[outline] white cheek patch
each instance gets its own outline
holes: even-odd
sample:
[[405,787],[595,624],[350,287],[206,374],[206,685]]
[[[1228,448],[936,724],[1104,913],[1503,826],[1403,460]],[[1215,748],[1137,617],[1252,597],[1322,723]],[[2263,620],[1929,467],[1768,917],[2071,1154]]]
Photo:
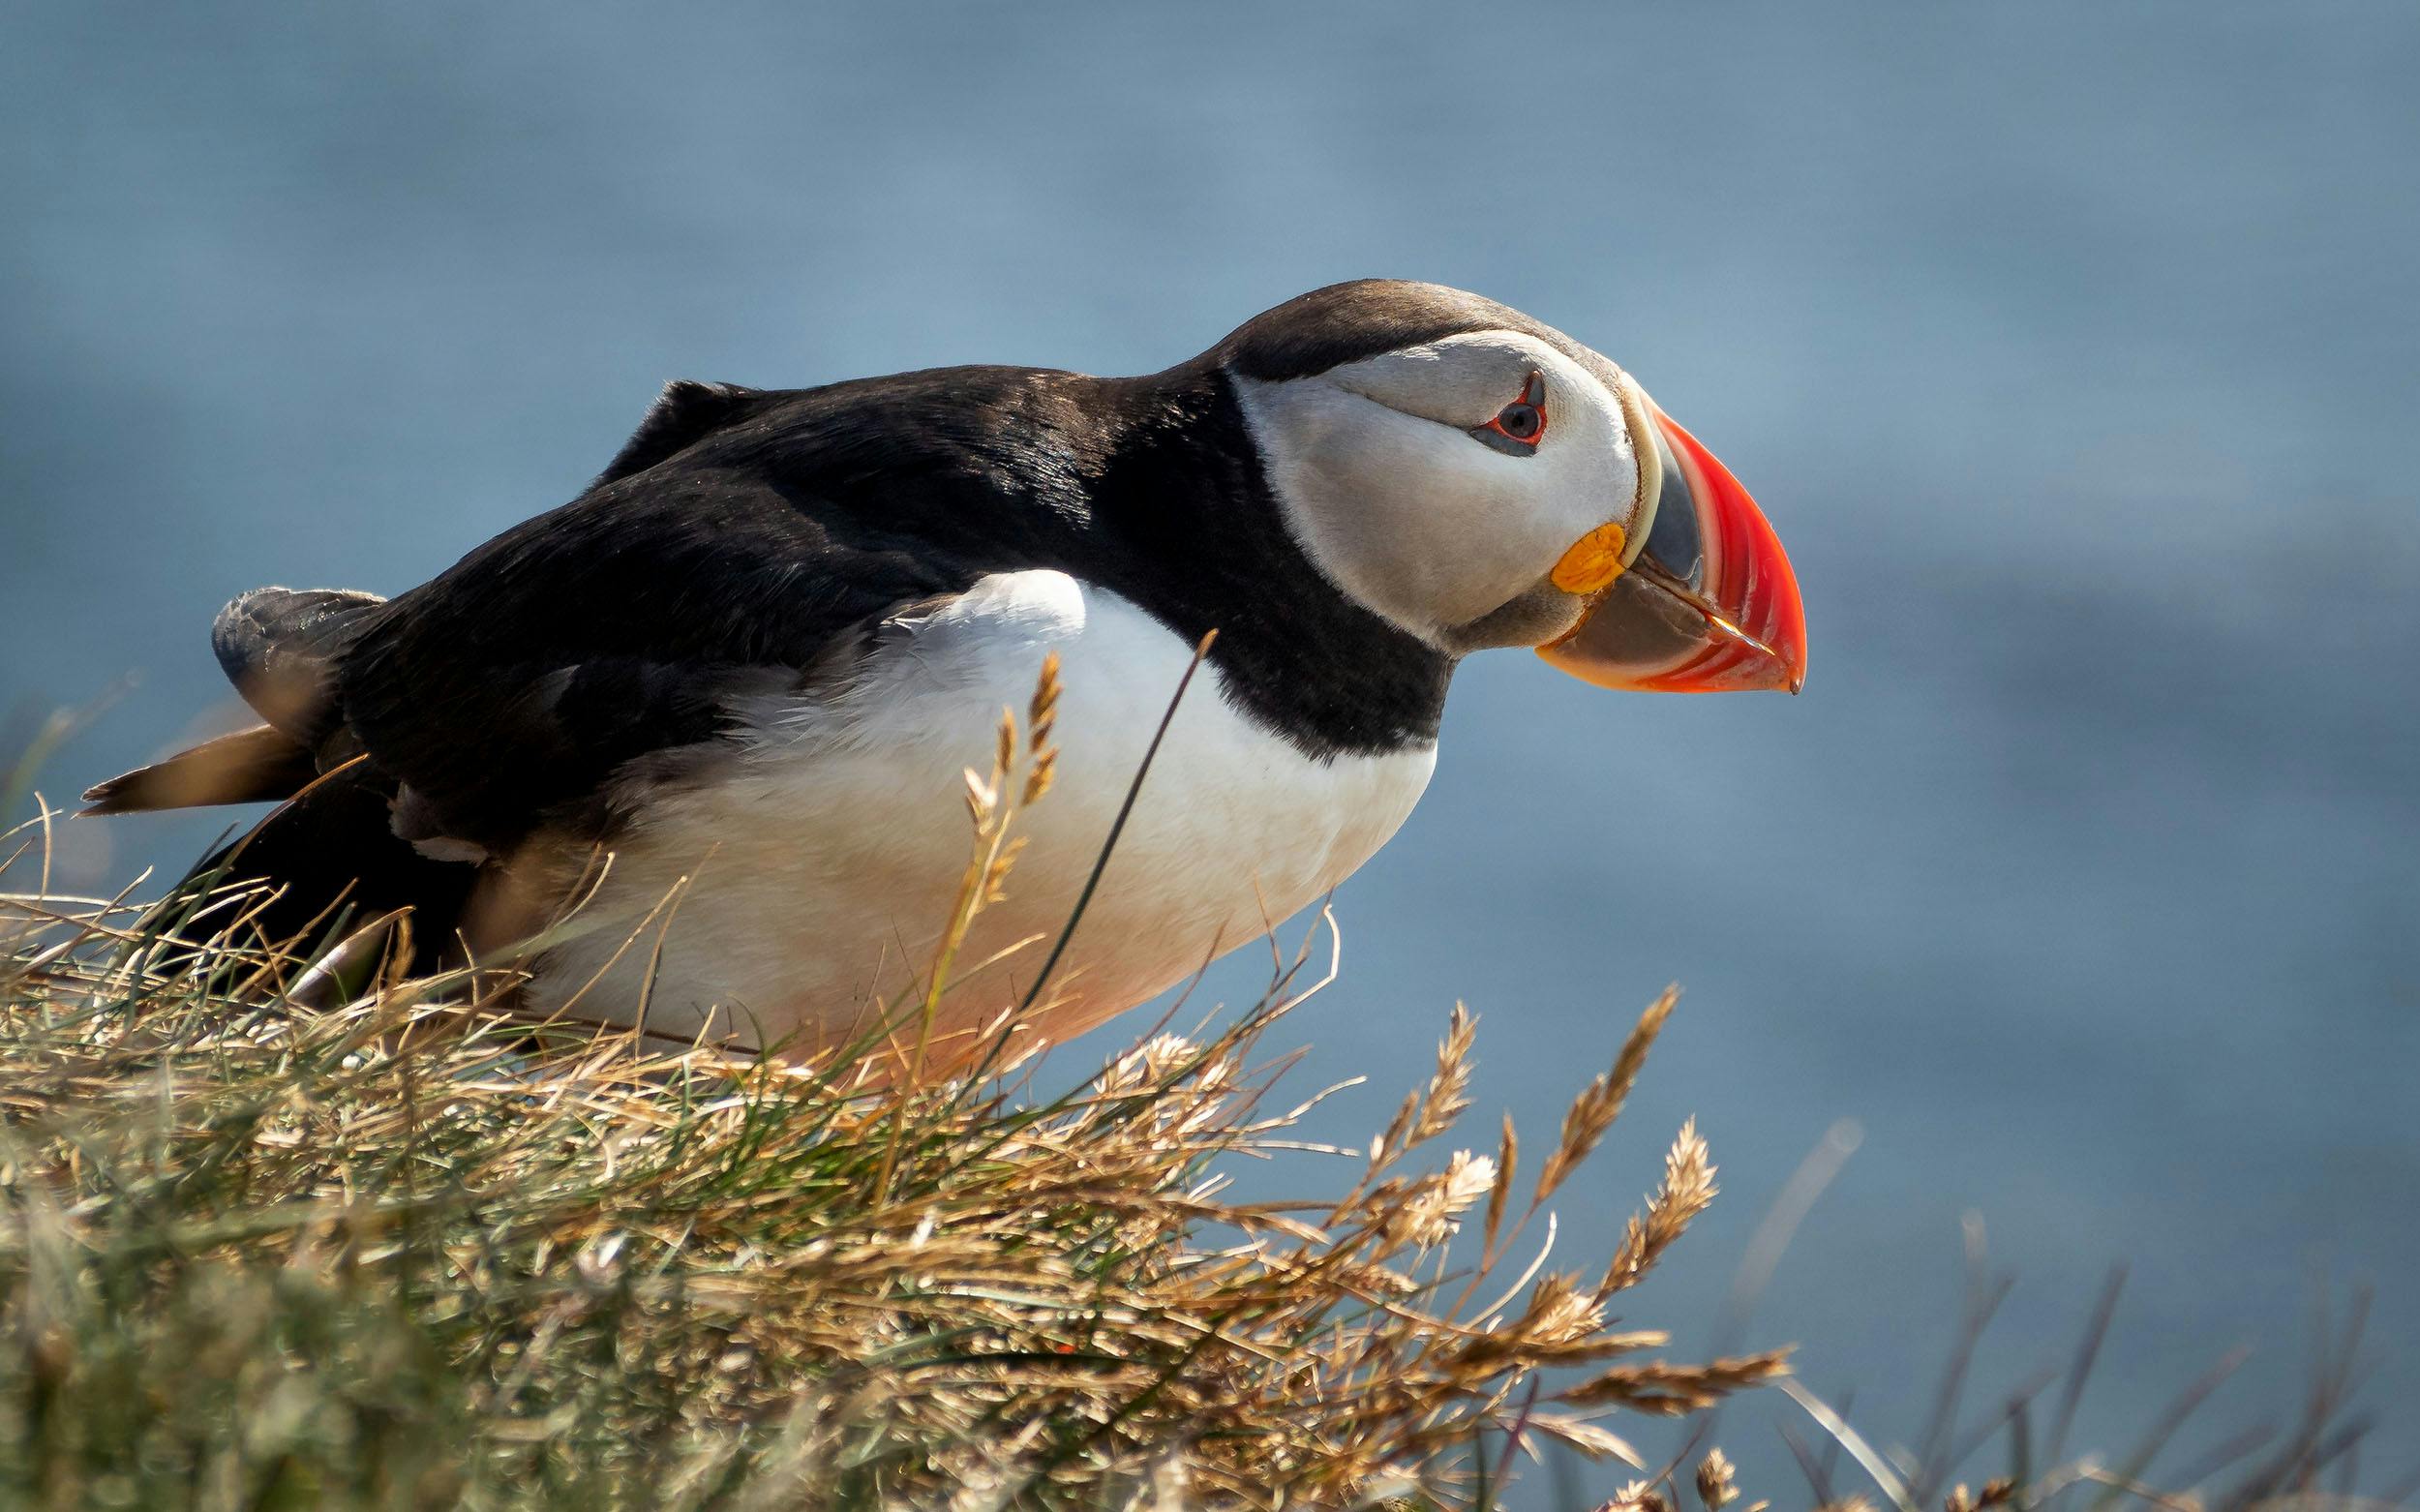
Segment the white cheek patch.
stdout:
[[[1480,333],[1351,364],[1316,378],[1267,382],[1237,377],[1235,386],[1288,523],[1315,562],[1345,591],[1409,631],[1442,644],[1447,628],[1477,620],[1539,583],[1575,540],[1608,522],[1629,520],[1637,492],[1637,463],[1618,401],[1594,376],[1545,344],[1507,333]],[[1514,400],[1533,369],[1546,377],[1548,425],[1534,455],[1505,455],[1467,434]]]
[[1262,385],[1245,403],[1282,507],[1294,534],[1320,569],[1346,593],[1415,634],[1430,638],[1460,618],[1463,604],[1480,597],[1467,587],[1510,570],[1518,554],[1487,522],[1520,509],[1520,489],[1508,479],[1489,477],[1477,460],[1488,452],[1458,430],[1414,417],[1315,378]]

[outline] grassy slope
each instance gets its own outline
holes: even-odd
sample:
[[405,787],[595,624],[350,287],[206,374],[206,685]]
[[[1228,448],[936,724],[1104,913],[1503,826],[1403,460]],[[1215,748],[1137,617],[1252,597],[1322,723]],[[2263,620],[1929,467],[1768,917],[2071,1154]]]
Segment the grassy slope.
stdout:
[[[709,1050],[650,1052],[615,1034],[529,1028],[428,1001],[423,983],[386,982],[323,1010],[257,987],[233,997],[204,979],[271,964],[222,946],[183,951],[157,915],[141,929],[62,923],[88,944],[37,964],[22,950],[3,981],[0,1283],[12,1345],[0,1366],[0,1485],[46,1505],[757,1504],[848,1504],[947,1485],[993,1485],[1012,1504],[1086,1505],[1176,1476],[1199,1492],[1255,1496],[1276,1482],[1331,1500],[1436,1471],[1484,1425],[1510,1421],[1603,1454],[1620,1444],[1579,1411],[1685,1409],[1777,1370],[1767,1355],[1692,1367],[1654,1360],[1658,1335],[1607,1329],[1604,1304],[1647,1271],[1712,1194],[1704,1145],[1684,1130],[1629,1243],[1596,1273],[1520,1276],[1521,1227],[1610,1127],[1669,1003],[1651,1008],[1618,1065],[1588,1087],[1525,1196],[1515,1196],[1515,1153],[1432,1155],[1460,1114],[1472,1023],[1449,1022],[1435,1077],[1409,1097],[1346,1189],[1290,1211],[1223,1201],[1215,1164],[1282,1135],[1254,1045],[1286,1004],[1276,998],[1204,1044],[1163,1034],[1057,1097],[999,1077],[901,1091]],[[1449,1271],[1444,1239],[1466,1223],[1487,1255]],[[1580,1384],[1533,1398],[1535,1369],[1587,1365]]]

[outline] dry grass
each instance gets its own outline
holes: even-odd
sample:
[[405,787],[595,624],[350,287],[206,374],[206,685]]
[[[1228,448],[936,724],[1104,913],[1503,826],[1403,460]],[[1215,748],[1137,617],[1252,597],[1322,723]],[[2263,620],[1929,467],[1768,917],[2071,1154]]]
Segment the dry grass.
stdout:
[[[17,894],[1,986],[0,1498],[47,1506],[671,1506],[1348,1504],[1414,1493],[1437,1504],[1488,1499],[1507,1435],[1634,1460],[1607,1414],[1683,1412],[1782,1372],[1778,1354],[1679,1364],[1656,1355],[1666,1339],[1610,1315],[1713,1192],[1703,1144],[1685,1128],[1622,1253],[1594,1276],[1547,1269],[1528,1227],[1611,1128],[1673,1001],[1651,1004],[1610,1070],[1582,1093],[1525,1195],[1509,1125],[1494,1157],[1450,1145],[1466,1104],[1475,1022],[1454,1010],[1432,1074],[1362,1152],[1343,1192],[1292,1204],[1229,1200],[1221,1167],[1292,1143],[1262,1039],[1310,991],[1299,953],[1258,1005],[1200,1041],[1159,1032],[1060,1093],[991,1053],[945,1078],[926,1063],[939,985],[903,1003],[877,1042],[810,1066],[498,1016],[464,994],[495,975],[402,980],[394,922],[335,920],[308,949],[251,936],[251,896],[198,882],[150,909]],[[945,983],[968,923],[1013,881],[1015,813],[1049,786],[1049,675],[1025,722],[1004,719],[993,771],[968,774],[974,851],[933,982]],[[1455,1232],[1477,1220],[1482,1255],[1456,1263]]]
[[[1288,1203],[1233,1199],[1223,1172],[1295,1143],[1308,1101],[1280,1101],[1267,1034],[1316,986],[1306,946],[1252,1009],[1197,1038],[1160,1032],[1057,1092],[1046,1064],[1007,1065],[1011,1013],[974,1046],[937,1047],[931,1026],[970,923],[1014,881],[1016,814],[1047,794],[1055,681],[1047,671],[1022,724],[1005,717],[992,770],[968,775],[972,849],[955,914],[930,976],[863,1044],[808,1066],[488,1013],[494,972],[405,981],[396,922],[330,919],[310,942],[257,939],[247,895],[197,882],[154,906],[49,897],[37,821],[0,904],[0,1505],[103,1508],[1494,1506],[1509,1467],[1547,1452],[1623,1461],[1641,1470],[1616,1506],[1749,1512],[1720,1451],[1642,1466],[1622,1419],[1691,1413],[1787,1373],[1778,1352],[1675,1362],[1662,1332],[1613,1315],[1716,1194],[1707,1144],[1685,1124],[1614,1254],[1581,1270],[1546,1268],[1552,1199],[1604,1143],[1675,1004],[1649,1004],[1606,1072],[1581,1089],[1525,1191],[1517,1131],[1461,1144],[1477,1024],[1458,1007],[1444,1020],[1435,1070],[1351,1161],[1341,1191]],[[1882,1456],[1808,1397],[1834,1448],[1809,1469],[1810,1499],[1849,1507],[1830,1480],[1844,1446],[1901,1512],[2064,1508],[2141,1473],[2079,1460],[1970,1491],[1948,1482],[1962,1454]],[[2330,1414],[2264,1490],[2313,1489]]]

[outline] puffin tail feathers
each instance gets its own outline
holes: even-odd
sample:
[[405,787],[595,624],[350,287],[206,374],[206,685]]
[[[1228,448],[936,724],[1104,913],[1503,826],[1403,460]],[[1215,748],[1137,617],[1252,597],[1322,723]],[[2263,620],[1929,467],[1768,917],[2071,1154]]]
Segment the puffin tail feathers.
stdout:
[[212,627],[213,650],[227,679],[265,723],[212,740],[97,785],[84,794],[88,813],[105,814],[289,800],[332,764],[343,723],[335,695],[338,665],[383,599],[358,590],[270,589],[244,592],[222,609]]
[[395,832],[396,780],[360,757],[336,695],[339,667],[384,600],[364,591],[262,588],[233,599],[213,622],[213,648],[231,683],[265,723],[217,738],[99,784],[84,793],[85,813],[106,814],[262,801],[280,805],[259,822],[206,856],[187,874],[186,884],[207,877],[213,887],[258,887],[267,894],[246,907],[247,927],[279,949],[310,940],[348,917],[356,921],[410,912],[413,970],[436,970],[453,944],[479,867],[430,856]]
[[93,786],[83,793],[86,814],[113,814],[259,801],[281,801],[293,796],[319,774],[312,751],[299,741],[271,725],[263,724],[217,738]]

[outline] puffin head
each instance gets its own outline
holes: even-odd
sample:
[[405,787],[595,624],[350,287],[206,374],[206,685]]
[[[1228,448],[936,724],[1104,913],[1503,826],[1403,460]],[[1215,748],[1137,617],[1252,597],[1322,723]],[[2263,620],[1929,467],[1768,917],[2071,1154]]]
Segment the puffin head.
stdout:
[[1312,559],[1344,591],[1400,627],[1455,655],[1491,647],[1528,646],[1558,669],[1602,686],[1661,692],[1800,688],[1806,645],[1800,591],[1776,535],[1743,487],[1630,376],[1586,346],[1507,307],[1439,285],[1372,279],[1317,289],[1252,319],[1205,355],[1229,376],[1289,528]]

